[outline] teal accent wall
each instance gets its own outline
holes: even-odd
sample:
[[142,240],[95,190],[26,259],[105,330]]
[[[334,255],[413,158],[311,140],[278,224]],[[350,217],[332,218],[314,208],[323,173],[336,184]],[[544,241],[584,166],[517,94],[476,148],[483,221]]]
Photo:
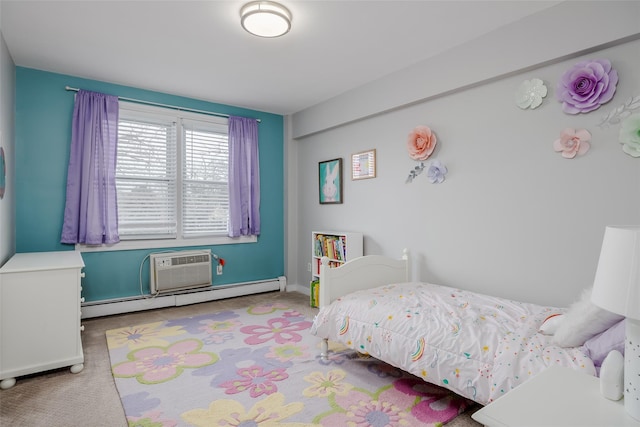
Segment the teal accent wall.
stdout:
[[[16,252],[36,252],[74,250],[74,246],[59,243],[65,203],[67,167],[70,147],[74,92],[65,90],[65,86],[85,89],[125,97],[201,110],[262,119],[259,128],[261,196],[261,234],[257,243],[250,243],[197,247],[208,248],[226,260],[223,276],[214,275],[214,286],[275,278],[284,275],[284,187],[283,183],[284,161],[283,151],[284,143],[283,116],[91,80],[20,67],[16,67],[15,156]],[[87,302],[134,296],[149,292],[149,267],[147,254],[165,249],[139,250],[83,253],[86,277],[83,281],[83,295]]]

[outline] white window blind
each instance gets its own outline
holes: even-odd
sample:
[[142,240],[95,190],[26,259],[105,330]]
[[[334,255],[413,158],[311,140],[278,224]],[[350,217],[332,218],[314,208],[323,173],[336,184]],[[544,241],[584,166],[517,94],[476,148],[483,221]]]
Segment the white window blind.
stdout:
[[216,125],[211,123],[183,120],[183,139],[184,143],[183,160],[183,195],[182,218],[184,237],[190,237],[195,235],[227,233],[229,207],[228,186],[228,131],[226,126]]
[[151,112],[134,107],[129,109],[121,104],[119,121],[116,178],[120,240],[180,239],[227,234],[229,204],[228,199],[228,133],[226,119],[215,118],[204,116],[203,120],[184,118],[185,112],[161,109]]

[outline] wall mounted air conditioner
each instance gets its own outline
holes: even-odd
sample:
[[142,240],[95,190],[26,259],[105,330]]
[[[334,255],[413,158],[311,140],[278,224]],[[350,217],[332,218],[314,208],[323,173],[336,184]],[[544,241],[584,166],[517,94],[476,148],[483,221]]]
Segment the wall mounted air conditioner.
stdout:
[[212,275],[211,252],[207,250],[200,250],[196,251],[184,251],[157,253],[150,254],[150,288],[151,294],[165,293],[209,286],[212,284]]

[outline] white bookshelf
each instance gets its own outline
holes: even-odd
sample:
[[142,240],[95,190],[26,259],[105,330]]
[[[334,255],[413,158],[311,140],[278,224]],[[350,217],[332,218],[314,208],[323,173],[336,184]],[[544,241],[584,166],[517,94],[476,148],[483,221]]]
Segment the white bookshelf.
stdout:
[[311,269],[312,275],[310,287],[311,305],[316,306],[315,302],[313,284],[315,282],[319,282],[319,274],[321,259],[325,256],[329,258],[329,265],[332,267],[337,267],[352,259],[363,256],[363,234],[358,232],[313,231],[311,242]]

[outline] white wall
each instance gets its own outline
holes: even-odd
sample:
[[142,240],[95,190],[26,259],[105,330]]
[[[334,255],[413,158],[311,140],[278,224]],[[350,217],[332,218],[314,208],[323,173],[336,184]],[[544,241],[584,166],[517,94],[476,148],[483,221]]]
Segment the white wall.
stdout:
[[344,94],[294,114],[292,132],[294,138],[299,138],[334,127],[419,102],[423,102],[461,88],[479,84],[533,67],[599,49],[610,43],[639,36],[640,32],[640,1],[575,1],[571,0],[544,10],[429,59],[370,83],[365,84]]
[[[289,282],[306,286],[310,277],[304,253],[310,253],[310,233],[314,229],[356,231],[365,233],[365,254],[381,254],[399,257],[404,246],[412,253],[414,278],[537,303],[564,306],[574,300],[583,288],[591,286],[606,224],[640,224],[640,160],[624,154],[618,141],[618,125],[603,129],[597,126],[602,115],[640,93],[640,40],[633,40],[559,62],[544,61],[521,72],[497,77],[477,86],[456,89],[424,101],[311,134],[296,141],[297,176],[291,177],[289,195],[297,201],[297,223],[290,225],[289,233],[297,233],[297,263],[288,269]],[[555,85],[562,73],[582,58],[605,58],[611,61],[621,77],[614,100],[591,114],[565,115],[555,97]],[[417,164],[406,155],[406,136],[417,125],[429,125],[438,135],[439,145],[435,155],[450,169],[444,184],[430,184],[424,174],[406,185],[407,174]],[[318,162],[339,157],[345,160],[343,205],[318,205]],[[551,145],[565,127],[588,129],[592,134],[592,148],[586,155],[568,161],[555,152]],[[521,111],[514,103],[514,91],[523,80],[535,77],[543,79],[550,91],[541,108]],[[371,148],[377,149],[378,175],[374,180],[350,181],[350,154]],[[362,99],[355,93],[330,103],[358,104]],[[411,79],[396,82],[404,93],[416,84]],[[458,59],[460,67],[474,67],[462,57]],[[326,124],[324,116],[318,120]]]
[[6,45],[0,29],[0,145],[4,150],[6,158],[6,185],[4,197],[0,201],[0,266],[15,253],[15,195],[13,190],[14,174],[13,170],[15,162],[14,126],[15,80],[15,66]]

